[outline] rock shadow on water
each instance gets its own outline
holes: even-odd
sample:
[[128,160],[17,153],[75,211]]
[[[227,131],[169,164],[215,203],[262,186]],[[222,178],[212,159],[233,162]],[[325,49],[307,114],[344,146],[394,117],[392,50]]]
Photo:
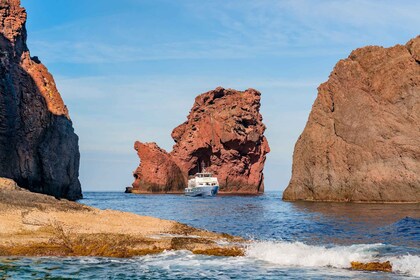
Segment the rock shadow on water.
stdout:
[[[347,203],[299,202],[291,202],[292,206],[295,210],[308,215],[314,222],[311,226],[314,239],[319,235],[323,238],[322,242],[328,242],[340,244],[366,243],[381,243],[397,245],[409,245],[419,249],[420,239],[418,235],[420,231],[420,204],[369,204]],[[327,235],[329,240],[324,240]]]

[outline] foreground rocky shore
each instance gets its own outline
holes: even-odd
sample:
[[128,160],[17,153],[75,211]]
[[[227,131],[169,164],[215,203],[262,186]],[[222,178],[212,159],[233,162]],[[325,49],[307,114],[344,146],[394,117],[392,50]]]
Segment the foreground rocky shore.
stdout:
[[[115,257],[124,258],[150,254],[157,254],[167,250],[188,250],[195,254],[200,254],[218,256],[244,256],[248,242],[242,238],[198,229],[173,221],[138,215],[132,213],[110,210],[101,210],[66,200],[58,200],[50,196],[30,192],[17,186],[13,180],[0,178],[0,243],[0,256],[84,256]],[[381,271],[392,272],[392,265],[388,262],[382,262],[361,263],[356,261],[349,264],[349,268],[356,270]]]
[[18,187],[14,181],[7,179],[0,179],[0,211],[2,219],[0,219],[0,256],[84,256],[129,257],[148,254],[160,253],[166,250],[188,250],[194,253],[199,254],[226,256],[239,256],[244,254],[243,248],[240,244],[245,240],[225,234],[220,234],[198,229],[176,222],[111,210],[101,210],[66,200],[58,200],[50,196],[33,193]]

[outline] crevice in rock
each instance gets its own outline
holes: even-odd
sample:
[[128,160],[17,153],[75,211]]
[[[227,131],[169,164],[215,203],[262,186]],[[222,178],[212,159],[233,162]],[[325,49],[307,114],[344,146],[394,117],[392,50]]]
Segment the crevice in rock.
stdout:
[[[0,174],[5,177],[13,179],[23,187],[29,190],[74,200],[82,197],[78,176],[79,160],[78,138],[74,133],[71,121],[61,119],[67,110],[56,88],[52,77],[38,59],[31,60],[29,51],[26,45],[26,11],[20,7],[20,0],[0,2],[0,51],[1,55],[0,72],[0,100],[5,108],[0,110],[1,129],[0,134]],[[69,171],[74,171],[69,179]],[[50,101],[46,100],[51,96]]]

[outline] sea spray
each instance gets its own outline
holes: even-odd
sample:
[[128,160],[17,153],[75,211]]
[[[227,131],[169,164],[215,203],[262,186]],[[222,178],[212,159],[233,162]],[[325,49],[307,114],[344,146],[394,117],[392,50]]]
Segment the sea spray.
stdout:
[[[188,197],[171,195],[129,196],[122,193],[92,193],[86,192],[83,203],[105,209],[110,208],[179,221],[193,226],[250,238],[251,237],[258,241],[250,242],[246,257],[220,257],[196,255],[188,251],[167,251],[160,254],[143,256],[130,259],[117,259],[101,258],[88,265],[77,258],[64,259],[31,259],[30,270],[27,262],[13,261],[16,265],[22,265],[15,279],[32,278],[31,273],[48,271],[52,276],[74,278],[75,274],[81,279],[105,279],[112,275],[124,276],[130,279],[148,276],[157,279],[203,278],[210,279],[262,279],[266,280],[289,279],[399,279],[404,280],[419,279],[420,247],[418,226],[420,225],[419,212],[419,205],[361,204],[351,205],[351,210],[347,204],[327,204],[287,203],[279,200],[279,192],[269,192],[257,197],[241,197],[233,196],[217,197],[213,199],[192,199]],[[349,269],[351,261],[367,262],[372,261],[384,262],[389,260],[393,267],[393,273],[356,271]],[[276,263],[274,257],[270,260],[269,254],[275,255],[284,251],[283,259],[292,259],[292,253],[303,251],[290,265],[286,265],[284,260]],[[330,251],[340,252],[331,257],[332,261],[325,261]],[[267,253],[267,257],[257,256],[257,248],[260,254]],[[352,245],[355,243],[372,245]],[[314,263],[309,262],[310,256]],[[303,259],[300,263],[295,260]],[[343,266],[337,268],[331,266]]]
[[246,254],[249,257],[277,264],[283,266],[306,267],[324,267],[349,268],[352,261],[365,262],[374,261],[377,254],[376,249],[384,245],[379,244],[340,246],[327,247],[323,246],[314,246],[305,244],[301,242],[287,242],[279,241],[277,242],[269,241],[263,242],[255,242],[247,247]]
[[411,276],[420,277],[420,256],[412,255],[405,255],[401,256],[394,256],[386,258],[383,258],[390,261],[393,267],[393,271],[399,273],[406,274]]

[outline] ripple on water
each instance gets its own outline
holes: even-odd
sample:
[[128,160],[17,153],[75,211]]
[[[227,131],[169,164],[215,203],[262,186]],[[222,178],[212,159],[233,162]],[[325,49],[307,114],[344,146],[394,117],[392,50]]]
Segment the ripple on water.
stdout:
[[[420,277],[420,205],[358,204],[332,203],[288,203],[281,201],[281,193],[274,192],[255,197],[240,197],[230,196],[201,199],[175,195],[135,195],[119,193],[88,193],[81,202],[95,207],[114,209],[179,221],[193,226],[250,238],[257,241],[249,247],[247,256],[234,258],[215,257],[194,255],[185,251],[171,252],[128,259],[94,258],[36,258],[0,259],[0,278],[17,279],[42,279],[46,278],[65,279],[240,279],[347,279],[391,279]],[[390,260],[399,274],[392,274],[351,271],[347,269],[350,260]]]

